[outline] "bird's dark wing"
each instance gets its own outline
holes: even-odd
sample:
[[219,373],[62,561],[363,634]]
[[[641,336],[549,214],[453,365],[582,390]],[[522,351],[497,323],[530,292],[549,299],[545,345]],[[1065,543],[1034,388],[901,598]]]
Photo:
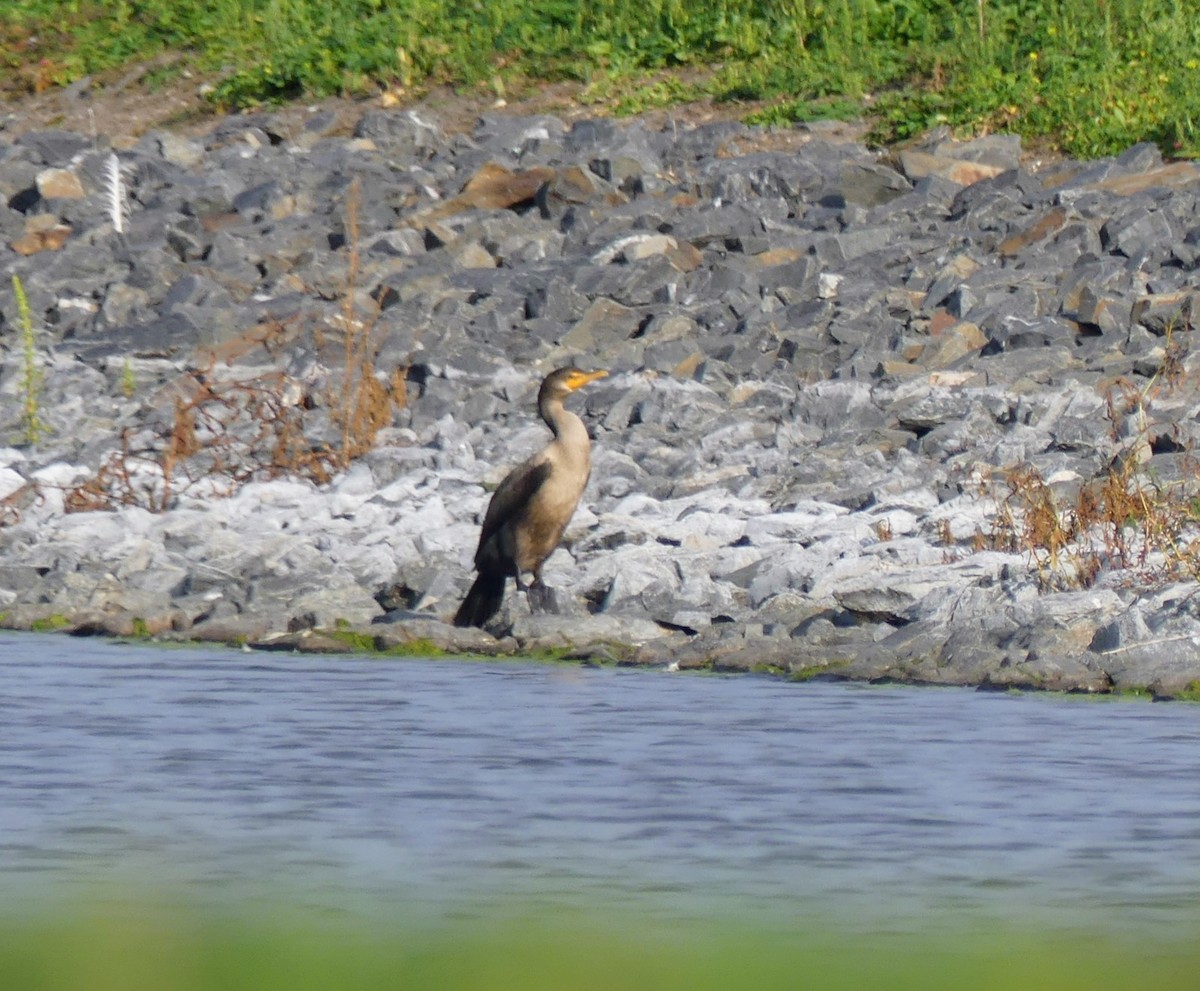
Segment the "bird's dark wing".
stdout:
[[[538,489],[550,478],[551,466],[547,461],[536,462],[531,460],[520,465],[507,475],[495,491],[489,504],[482,526],[476,560],[478,565],[492,539],[509,524],[521,519]],[[493,552],[505,557],[511,556],[512,548],[495,548]]]

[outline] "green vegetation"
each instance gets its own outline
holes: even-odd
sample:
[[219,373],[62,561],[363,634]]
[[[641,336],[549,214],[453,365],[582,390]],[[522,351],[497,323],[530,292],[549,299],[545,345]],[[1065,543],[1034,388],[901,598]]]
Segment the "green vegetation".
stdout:
[[127,399],[131,399],[136,391],[136,378],[133,371],[130,359],[126,356],[122,369],[120,384],[120,390],[123,396]]
[[1174,700],[1189,702],[1200,702],[1200,681],[1193,681],[1188,684],[1186,688],[1173,696]]
[[22,348],[22,366],[21,385],[23,440],[29,446],[35,445],[47,429],[41,418],[40,407],[40,392],[42,373],[38,365],[37,348],[30,307],[21,281],[15,273],[11,278],[17,306]]
[[[353,629],[344,620],[339,620],[332,629],[320,629],[319,633],[347,646],[353,653],[406,658],[452,658],[456,660],[476,660],[491,661],[496,659],[495,655],[487,654],[451,653],[432,639],[422,637],[399,643],[385,644],[384,640],[371,633]],[[549,647],[530,651],[521,655],[520,660],[547,663],[574,663],[579,655],[577,649],[566,647]],[[608,650],[614,658],[625,649],[619,645],[609,645]]]
[[213,100],[227,108],[312,95],[373,92],[384,87],[411,94],[440,83],[503,94],[549,80],[579,82],[582,97],[624,111],[701,96],[766,103],[757,120],[783,121],[871,114],[879,141],[901,138],[942,122],[973,133],[1002,130],[1043,138],[1078,156],[1106,155],[1143,139],[1157,142],[1168,154],[1200,153],[1200,19],[1186,0],[654,0],[643,5],[606,0],[494,0],[485,4],[460,0],[9,0],[0,35],[0,89],[43,89],[168,53],[177,58],[159,73],[191,69],[217,77]]
[[359,632],[346,628],[337,628],[321,631],[331,639],[344,644],[351,650],[358,653],[374,653],[378,651],[378,645],[375,637],[368,633]]
[[387,648],[384,652],[389,656],[431,658],[457,657],[460,655],[451,655],[444,649],[438,646],[433,640],[426,638],[418,638],[402,644],[397,644]]
[[65,628],[70,625],[70,620],[63,614],[56,613],[49,616],[34,620],[30,627],[33,632],[56,632]]
[[587,991],[591,989],[642,988],[727,991],[814,988],[831,991],[882,987],[890,991],[983,988],[996,991],[1036,988],[1040,991],[1184,990],[1193,987],[1200,954],[1194,941],[1173,946],[1079,936],[1006,932],[972,937],[949,925],[945,936],[883,937],[855,932],[755,932],[735,921],[695,923],[687,929],[633,920],[533,917],[515,910],[500,921],[353,930],[343,922],[215,915],[122,910],[109,905],[104,911],[0,924],[0,975],[6,987],[35,991],[170,988],[174,991],[387,988]]
[[828,675],[834,675],[838,671],[849,666],[850,662],[845,660],[828,663],[804,666],[789,669],[786,673],[787,680],[799,683],[810,681]]
[[390,657],[444,658],[452,656],[458,659],[464,659],[463,655],[451,654],[428,638],[417,638],[407,642],[384,646],[375,634],[353,629],[346,620],[338,619],[332,629],[327,628],[317,631],[323,635],[348,647],[355,654],[371,654]]

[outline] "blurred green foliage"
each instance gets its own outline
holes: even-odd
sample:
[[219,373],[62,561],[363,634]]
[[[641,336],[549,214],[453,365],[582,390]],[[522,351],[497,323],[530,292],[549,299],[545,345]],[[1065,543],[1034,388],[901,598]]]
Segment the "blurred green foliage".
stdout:
[[184,911],[109,901],[101,908],[14,919],[10,913],[0,925],[0,983],[22,991],[127,991],[132,988],[180,991],[413,989],[513,991],[606,991],[645,988],[725,991],[818,988],[822,991],[978,989],[982,991],[1191,991],[1200,961],[1200,945],[1193,940],[1172,944],[1119,939],[1098,933],[1071,936],[1024,929],[970,933],[949,919],[939,935],[880,936],[834,929],[821,933],[786,930],[783,918],[771,931],[752,930],[734,919],[668,925],[659,920],[523,913],[515,906],[466,921],[402,925],[376,916],[357,928],[344,917],[300,916],[283,908],[254,918],[242,912]]

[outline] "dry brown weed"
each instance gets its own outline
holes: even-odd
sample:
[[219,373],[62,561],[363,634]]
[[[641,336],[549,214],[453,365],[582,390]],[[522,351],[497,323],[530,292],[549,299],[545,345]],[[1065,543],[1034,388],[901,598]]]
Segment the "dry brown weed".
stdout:
[[[297,476],[322,485],[375,447],[378,432],[392,422],[397,411],[407,405],[406,366],[382,376],[377,368],[379,307],[360,312],[359,184],[355,179],[348,188],[345,211],[347,266],[334,333],[341,335],[341,369],[332,373],[323,390],[314,390],[277,369],[246,378],[223,378],[215,358],[203,369],[190,371],[173,386],[172,413],[123,430],[119,448],[110,454],[91,478],[67,491],[65,502],[68,511],[110,510],[121,505],[140,506],[156,513],[169,509],[180,494],[201,486],[207,496],[229,495],[245,482]],[[261,326],[253,338],[270,354],[295,336],[294,329],[278,324]],[[338,435],[335,442],[311,440],[307,428],[315,410],[325,407]],[[324,348],[326,329],[309,328],[318,352]]]

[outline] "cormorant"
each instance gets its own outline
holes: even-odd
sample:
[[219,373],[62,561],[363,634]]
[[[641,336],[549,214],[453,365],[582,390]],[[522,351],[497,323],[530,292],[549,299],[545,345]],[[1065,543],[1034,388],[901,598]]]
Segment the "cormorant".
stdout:
[[[511,471],[495,490],[486,512],[475,557],[477,576],[454,618],[455,626],[483,626],[501,607],[507,578],[512,575],[519,589],[525,589],[532,609],[542,608],[549,594],[540,574],[544,562],[556,548],[584,490],[590,474],[590,439],[581,418],[564,408],[564,398],[581,387],[608,374],[604,371],[585,372],[573,366],[552,371],[543,381],[538,396],[538,413],[555,436],[546,447]],[[534,581],[527,587],[522,584],[522,574],[532,573]]]

